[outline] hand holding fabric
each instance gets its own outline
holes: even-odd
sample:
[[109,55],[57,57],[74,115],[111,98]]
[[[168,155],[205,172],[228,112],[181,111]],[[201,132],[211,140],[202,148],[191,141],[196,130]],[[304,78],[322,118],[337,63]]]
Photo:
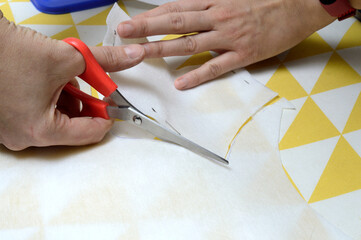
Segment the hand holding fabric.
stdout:
[[176,88],[181,89],[190,88],[217,77],[227,72],[265,59],[276,55],[294,46],[315,31],[325,26],[334,20],[323,8],[318,0],[272,0],[268,1],[260,0],[182,0],[162,5],[149,11],[136,16],[130,21],[122,22],[118,27],[119,36],[125,38],[134,38],[164,34],[177,34],[198,33],[173,40],[144,43],[147,58],[181,55],[190,55],[210,50],[217,52],[219,55],[198,68],[176,79],[175,84]]

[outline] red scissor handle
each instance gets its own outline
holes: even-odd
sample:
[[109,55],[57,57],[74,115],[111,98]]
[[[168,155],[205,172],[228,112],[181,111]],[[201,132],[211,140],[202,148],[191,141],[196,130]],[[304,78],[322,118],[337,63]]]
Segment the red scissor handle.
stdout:
[[[82,79],[94,88],[103,95],[107,97],[111,95],[118,87],[106,73],[98,63],[93,55],[87,45],[80,40],[76,38],[67,38],[63,40],[63,41],[71,45],[79,51],[83,55],[86,65],[85,71],[78,77]],[[109,104],[103,101],[93,97],[81,91],[69,83],[67,83],[63,90],[80,100],[82,103],[82,109],[80,113],[81,116],[98,117],[109,119],[109,116],[106,108]]]
[[63,40],[63,41],[71,45],[79,51],[83,55],[86,65],[85,70],[79,77],[90,85],[103,95],[107,97],[117,89],[117,86],[112,80],[106,73],[98,63],[93,55],[90,50],[85,43],[83,43],[80,39],[74,38],[67,38]]
[[80,116],[94,117],[100,117],[105,119],[109,119],[110,118],[108,114],[107,109],[108,103],[99,99],[93,97],[83,92],[74,86],[69,83],[67,83],[64,88],[63,90],[70,94],[81,101],[82,103],[82,109],[80,113]]

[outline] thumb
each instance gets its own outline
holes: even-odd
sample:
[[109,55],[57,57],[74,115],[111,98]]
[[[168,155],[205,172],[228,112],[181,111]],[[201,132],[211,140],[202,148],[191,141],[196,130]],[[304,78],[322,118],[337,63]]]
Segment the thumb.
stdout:
[[92,47],[90,48],[95,58],[105,71],[110,72],[118,71],[126,69],[136,65],[143,60],[145,55],[145,51],[143,46],[138,44],[130,44],[132,45],[120,46],[113,46]]
[[[107,120],[99,118],[75,117],[71,118],[65,114],[62,114],[59,110],[55,110],[54,118],[52,123],[53,127],[52,135],[48,136],[49,140],[48,145],[84,145],[98,142],[102,140],[113,124],[113,120]],[[111,47],[113,46],[93,47],[90,48],[97,61],[105,71],[110,72],[118,71],[129,68],[139,63],[144,59],[145,53],[143,46],[135,44],[130,45]]]

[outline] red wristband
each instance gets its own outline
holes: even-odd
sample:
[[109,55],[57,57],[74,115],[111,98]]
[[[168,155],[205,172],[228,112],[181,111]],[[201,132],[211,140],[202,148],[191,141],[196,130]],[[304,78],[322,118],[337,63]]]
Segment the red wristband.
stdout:
[[343,20],[347,18],[355,15],[356,11],[350,4],[348,0],[320,0],[321,5],[322,5],[329,14],[334,17],[337,17],[339,21]]

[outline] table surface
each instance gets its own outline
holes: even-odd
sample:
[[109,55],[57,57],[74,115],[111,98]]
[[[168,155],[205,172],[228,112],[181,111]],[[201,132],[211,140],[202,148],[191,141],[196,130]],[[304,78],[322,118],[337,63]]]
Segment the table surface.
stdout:
[[[361,24],[354,17],[340,22],[336,21],[327,27],[315,33],[292,49],[275,57],[250,66],[246,68],[255,78],[291,102],[297,109],[293,111],[285,111],[282,120],[279,148],[283,166],[290,179],[302,197],[314,208],[332,222],[342,228],[349,221],[356,221],[356,225],[361,226],[361,206],[358,202],[361,198],[361,61]],[[106,29],[105,19],[110,10],[109,6],[63,15],[49,15],[38,12],[31,4],[29,0],[0,0],[0,8],[8,19],[18,24],[30,27],[55,39],[63,39],[67,37],[76,37],[81,39],[89,45],[101,45]],[[361,230],[349,229],[356,236],[361,236]],[[329,214],[329,208],[338,208],[336,212]],[[342,216],[342,212],[346,212],[348,217]]]

